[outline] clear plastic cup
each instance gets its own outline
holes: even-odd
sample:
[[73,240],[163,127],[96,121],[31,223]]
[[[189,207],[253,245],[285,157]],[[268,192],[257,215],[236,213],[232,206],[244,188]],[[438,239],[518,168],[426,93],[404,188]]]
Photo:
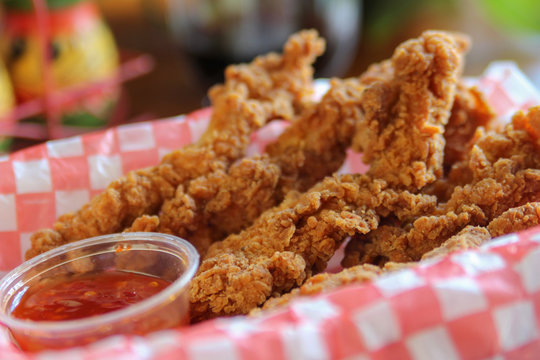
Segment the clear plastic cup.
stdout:
[[[199,263],[199,255],[193,246],[185,240],[168,234],[138,232],[107,235],[79,241],[62,246],[40,255],[24,263],[7,274],[0,282],[0,322],[8,327],[15,342],[25,351],[38,351],[48,349],[58,349],[87,344],[113,334],[133,334],[142,335],[150,332],[184,325],[189,322],[189,283],[195,273]],[[122,309],[104,314],[77,320],[57,321],[32,321],[15,318],[11,314],[26,290],[60,276],[79,275],[112,270],[132,272],[158,277],[173,283],[155,295]]]

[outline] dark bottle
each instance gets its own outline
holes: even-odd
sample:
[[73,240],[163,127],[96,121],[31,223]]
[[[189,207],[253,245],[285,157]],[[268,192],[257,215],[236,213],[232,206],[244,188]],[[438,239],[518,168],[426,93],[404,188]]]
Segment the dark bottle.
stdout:
[[211,82],[221,81],[223,70],[229,64],[249,61],[255,56],[272,51],[279,51],[286,40],[292,33],[305,28],[316,28],[327,41],[327,52],[316,63],[317,77],[343,76],[354,58],[360,35],[362,7],[362,0],[302,0],[298,1],[278,0],[170,0],[169,22],[172,31],[181,49],[193,59],[196,65]]

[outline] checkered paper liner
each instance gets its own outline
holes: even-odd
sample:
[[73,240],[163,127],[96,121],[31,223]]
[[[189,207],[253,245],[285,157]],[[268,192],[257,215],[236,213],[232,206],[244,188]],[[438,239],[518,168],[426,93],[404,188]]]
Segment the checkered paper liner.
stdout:
[[[30,355],[21,352],[10,342],[7,330],[0,325],[0,360],[97,359],[245,359],[249,358],[288,359],[366,359],[371,358],[440,359],[477,359],[522,358],[540,353],[540,259],[540,228],[496,239],[478,250],[459,253],[435,262],[431,262],[384,276],[372,283],[351,285],[313,298],[299,298],[288,307],[257,318],[240,317],[210,321],[199,325],[156,333],[144,337],[115,336],[86,347]],[[32,232],[43,227],[50,227],[58,215],[76,209],[105,188],[108,183],[131,170],[156,164],[163,154],[196,140],[207,126],[210,110],[204,109],[185,116],[125,126],[77,137],[50,142],[0,158],[0,271],[9,271],[21,262]],[[492,63],[479,79],[471,79],[485,94],[503,122],[515,111],[540,103],[540,95],[513,63]],[[254,134],[249,153],[261,152],[266,144],[276,138],[286,125],[276,120]],[[351,152],[341,172],[360,172],[365,170],[359,155]],[[319,83],[321,93],[327,83]]]

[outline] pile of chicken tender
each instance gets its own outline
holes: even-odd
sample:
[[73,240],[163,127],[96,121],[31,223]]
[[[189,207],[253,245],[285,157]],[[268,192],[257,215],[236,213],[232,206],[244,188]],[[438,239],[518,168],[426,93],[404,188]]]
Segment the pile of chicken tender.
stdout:
[[[540,212],[540,106],[515,114],[509,124],[501,124],[478,89],[466,85],[461,76],[470,42],[466,35],[430,30],[397,46],[391,58],[370,66],[361,76],[330,80],[330,89],[318,100],[314,100],[313,62],[325,51],[325,41],[313,30],[305,30],[291,36],[280,54],[272,53],[255,58],[250,64],[231,65],[225,70],[225,82],[209,89],[213,109],[208,127],[198,141],[167,154],[157,166],[134,171],[117,180],[77,211],[60,216],[52,228],[34,232],[28,258],[66,243],[104,234],[139,231],[170,233],[192,242],[203,259],[190,287],[191,321],[196,322],[221,316],[255,313],[282,306],[296,297],[314,295],[349,283],[369,281],[387,272],[459,250],[477,247],[489,239],[538,225]],[[246,156],[254,132],[277,118],[291,124],[262,154]],[[365,173],[337,174],[350,150],[362,153],[362,161],[369,167]],[[346,242],[341,273],[325,273],[329,259]]]

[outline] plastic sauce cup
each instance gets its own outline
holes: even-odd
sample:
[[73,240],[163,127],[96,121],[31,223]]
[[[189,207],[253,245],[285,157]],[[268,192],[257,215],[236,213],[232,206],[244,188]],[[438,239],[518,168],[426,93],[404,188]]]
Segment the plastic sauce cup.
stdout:
[[[139,232],[105,235],[67,244],[42,254],[24,263],[13,270],[0,280],[0,322],[7,326],[14,340],[22,350],[35,352],[47,349],[58,349],[88,344],[105,337],[116,334],[133,334],[140,335],[159,330],[181,326],[189,323],[189,283],[195,273],[199,263],[199,255],[193,246],[185,240],[168,234]],[[100,315],[74,320],[52,321],[34,321],[17,319],[11,314],[26,291],[34,286],[59,278],[73,275],[96,274],[114,270],[149,275],[169,281],[170,285],[153,296],[119,310]]]

